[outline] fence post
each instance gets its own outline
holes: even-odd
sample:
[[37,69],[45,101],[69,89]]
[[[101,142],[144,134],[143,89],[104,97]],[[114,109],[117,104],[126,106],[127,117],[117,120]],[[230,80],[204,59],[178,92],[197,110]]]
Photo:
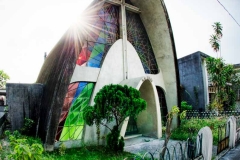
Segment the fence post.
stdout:
[[[202,142],[200,145],[201,145],[203,146],[199,146],[198,150],[198,154],[202,154],[204,159],[205,160],[211,160],[212,156],[212,151],[213,141],[213,137],[212,132],[210,128],[206,126],[206,127],[201,128],[198,133],[198,135],[201,135],[202,140],[203,141],[198,140],[198,141],[199,143]],[[198,138],[199,140],[200,136],[198,136]]]
[[233,148],[235,147],[235,143],[236,137],[235,138],[236,130],[236,118],[234,116],[230,116],[227,122],[226,133],[227,136],[229,136],[229,148]]

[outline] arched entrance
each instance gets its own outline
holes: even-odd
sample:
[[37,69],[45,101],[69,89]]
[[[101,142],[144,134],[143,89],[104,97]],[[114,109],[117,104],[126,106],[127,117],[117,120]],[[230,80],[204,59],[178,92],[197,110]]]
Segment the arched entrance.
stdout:
[[159,101],[157,91],[155,86],[151,78],[147,77],[140,77],[142,78],[129,79],[122,82],[120,84],[124,85],[128,85],[135,88],[139,90],[140,92],[141,97],[147,102],[147,108],[138,115],[136,120],[134,123],[131,118],[127,118],[124,122],[121,129],[121,136],[125,136],[128,127],[128,131],[129,131],[128,125],[130,125],[129,127],[133,127],[131,125],[136,125],[138,134],[143,134],[141,135],[148,136],[157,138],[161,138],[162,134],[161,117]]
[[164,91],[161,87],[157,86],[156,87],[157,91],[160,105],[161,119],[162,117],[161,121],[162,119],[162,124],[163,124],[165,125],[167,120],[166,115],[167,117],[168,112],[166,100]]

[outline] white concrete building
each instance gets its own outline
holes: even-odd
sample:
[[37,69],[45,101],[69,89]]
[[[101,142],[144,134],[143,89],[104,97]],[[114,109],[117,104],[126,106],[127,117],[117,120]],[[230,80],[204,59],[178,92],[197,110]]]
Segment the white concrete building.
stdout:
[[[85,125],[82,116],[82,108],[93,105],[95,95],[104,85],[111,84],[118,84],[131,86],[139,90],[142,98],[147,101],[147,109],[140,114],[136,122],[135,131],[131,130],[127,119],[122,126],[121,131],[122,136],[133,133],[141,134],[159,138],[162,136],[162,122],[161,111],[163,116],[166,116],[167,112],[173,106],[178,104],[178,68],[174,41],[171,27],[168,15],[163,0],[95,0],[86,10],[83,15],[84,19],[74,26],[71,27],[61,39],[47,57],[38,78],[37,82],[45,84],[44,94],[42,107],[47,116],[40,125],[40,133],[45,141],[45,147],[51,149],[54,144],[54,140],[67,142],[74,140],[84,141],[86,143],[96,143],[96,134],[95,127]],[[102,126],[101,133],[103,136],[107,134],[108,130]],[[72,107],[74,103],[79,103],[78,107]]]

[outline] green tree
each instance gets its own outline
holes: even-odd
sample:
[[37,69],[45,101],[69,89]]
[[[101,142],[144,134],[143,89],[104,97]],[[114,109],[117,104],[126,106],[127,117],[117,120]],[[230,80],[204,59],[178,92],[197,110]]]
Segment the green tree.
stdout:
[[5,87],[7,80],[11,79],[10,78],[3,70],[0,70],[0,88],[5,88]]
[[[91,105],[83,110],[83,117],[86,124],[91,125],[95,124],[97,128],[98,142],[99,144],[100,134],[100,124],[110,129],[111,133],[107,137],[107,146],[111,149],[118,151],[123,151],[124,144],[123,137],[119,137],[120,135],[119,128],[122,123],[127,117],[131,117],[135,118],[140,112],[146,109],[146,101],[140,98],[140,92],[132,87],[117,85],[110,84],[103,87],[96,95],[94,99],[95,104],[91,108]],[[115,125],[112,129],[109,124],[109,123],[114,121]]]
[[[206,59],[208,74],[213,86],[215,89],[215,98],[211,105],[210,103],[211,108],[215,108],[219,110],[226,109],[235,105],[236,94],[236,90],[239,86],[240,82],[240,78],[233,66],[229,64],[225,64],[223,59],[221,57],[219,58],[215,58],[209,57]],[[213,24],[214,33],[210,39],[210,43],[214,51],[218,52],[220,48],[220,40],[223,36],[222,32],[222,28],[221,23],[217,22]]]
[[210,106],[219,110],[223,110],[223,108],[225,104],[225,109],[231,109],[228,107],[232,107],[235,105],[236,93],[236,89],[239,87],[240,83],[240,78],[233,66],[234,65],[229,64],[225,64],[223,59],[221,58],[216,58],[208,57],[206,63],[207,61],[207,68],[209,76],[210,79],[215,90],[215,96],[214,100]]

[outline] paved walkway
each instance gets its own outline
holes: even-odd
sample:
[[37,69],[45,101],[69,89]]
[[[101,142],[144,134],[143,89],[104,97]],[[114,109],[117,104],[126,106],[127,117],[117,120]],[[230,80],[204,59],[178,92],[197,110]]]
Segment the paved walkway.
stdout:
[[[134,138],[125,140],[125,145],[124,150],[131,153],[142,155],[147,152],[154,154],[154,158],[158,158],[161,151],[162,145],[163,147],[164,139],[157,139],[145,137],[136,137],[138,138]],[[177,143],[182,142],[183,144],[183,150],[185,147],[184,143],[182,141],[170,140],[168,144],[168,148],[170,148],[170,154],[172,154],[173,150],[174,149],[170,146],[179,146],[179,144]],[[213,146],[213,156],[216,156],[217,148],[216,146]],[[176,147],[176,152],[179,153],[180,151],[180,147]]]
[[219,159],[222,160],[240,160],[240,144],[237,145],[237,146],[229,151],[221,158]]

